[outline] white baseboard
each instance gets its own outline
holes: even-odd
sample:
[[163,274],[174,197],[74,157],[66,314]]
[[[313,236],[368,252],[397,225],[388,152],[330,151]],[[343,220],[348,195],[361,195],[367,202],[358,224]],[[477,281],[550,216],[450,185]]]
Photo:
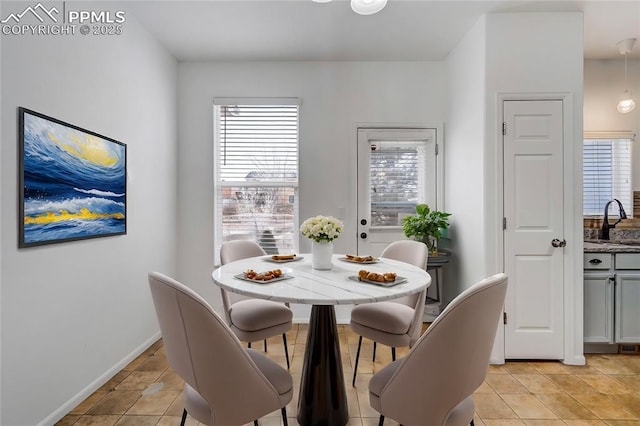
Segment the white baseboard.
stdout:
[[159,331],[135,349],[128,355],[106,371],[74,396],[44,419],[38,423],[38,426],[52,426],[61,419],[83,401],[106,383],[120,371],[157,341],[161,337],[161,333]]

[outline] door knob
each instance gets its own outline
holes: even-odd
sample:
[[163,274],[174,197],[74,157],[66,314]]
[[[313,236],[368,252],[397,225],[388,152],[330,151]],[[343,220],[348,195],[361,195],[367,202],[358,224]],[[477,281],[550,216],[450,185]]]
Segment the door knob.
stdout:
[[566,240],[553,239],[551,243],[552,246],[557,248],[558,247],[565,247],[566,245]]

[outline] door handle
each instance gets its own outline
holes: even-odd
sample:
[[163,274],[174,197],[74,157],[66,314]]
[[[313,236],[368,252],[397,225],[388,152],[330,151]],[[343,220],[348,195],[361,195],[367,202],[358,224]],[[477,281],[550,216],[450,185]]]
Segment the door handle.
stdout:
[[367,238],[367,234],[364,232],[363,231],[360,235],[361,240],[362,239],[366,239]]
[[566,240],[553,239],[551,242],[551,245],[556,248],[561,247],[565,247],[566,245]]

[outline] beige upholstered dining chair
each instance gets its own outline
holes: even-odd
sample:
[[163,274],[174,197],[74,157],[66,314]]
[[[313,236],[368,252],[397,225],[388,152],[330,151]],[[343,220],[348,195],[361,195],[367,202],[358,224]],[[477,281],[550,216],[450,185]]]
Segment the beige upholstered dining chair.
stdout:
[[[247,342],[251,348],[251,342],[264,340],[264,350],[267,350],[266,338],[281,334],[283,341],[287,366],[289,369],[290,365],[286,336],[286,332],[293,327],[293,313],[286,304],[267,300],[251,298],[229,292],[221,288],[221,293],[226,320],[231,329],[241,341]],[[221,246],[220,255],[222,266],[233,261],[256,256],[265,256],[266,252],[255,242],[248,240],[235,240],[226,242]]]
[[240,342],[223,320],[204,299],[182,284],[158,272],[151,272],[148,277],[150,288],[159,322],[168,363],[185,382],[183,395],[184,407],[181,425],[185,424],[187,413],[204,425],[240,426],[253,420],[256,426],[258,418],[278,409],[282,411],[283,421],[287,426],[286,406],[293,396],[293,383],[290,373],[259,352],[243,348]]
[[486,376],[500,316],[504,304],[507,287],[507,276],[501,273],[480,281],[456,297],[434,321],[406,356],[388,365],[373,376],[369,384],[370,405],[381,414],[379,425],[383,425],[385,415],[405,426],[452,426],[473,425],[474,409],[472,394],[482,383]]
[[[350,327],[359,337],[352,383],[355,386],[360,351],[363,337],[373,340],[373,362],[375,359],[377,342],[390,346],[392,350],[392,361],[396,358],[395,347],[411,347],[420,336],[426,293],[426,289],[419,293],[388,301],[363,304],[354,307],[351,313]],[[404,240],[391,243],[383,251],[380,257],[406,262],[421,268],[426,269],[428,254],[428,247],[425,243],[409,240]]]

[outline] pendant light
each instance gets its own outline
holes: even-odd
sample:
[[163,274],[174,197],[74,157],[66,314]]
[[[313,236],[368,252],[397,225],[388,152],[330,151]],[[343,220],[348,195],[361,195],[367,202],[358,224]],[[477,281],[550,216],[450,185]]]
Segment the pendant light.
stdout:
[[386,6],[387,0],[351,0],[351,7],[353,11],[361,15],[369,15],[377,13],[381,10]]
[[621,113],[628,113],[634,110],[635,106],[635,103],[633,99],[632,92],[628,89],[627,70],[627,56],[631,51],[635,42],[636,38],[631,38],[620,41],[617,44],[620,54],[625,54],[625,90],[620,97],[619,101],[617,105],[617,111]]

